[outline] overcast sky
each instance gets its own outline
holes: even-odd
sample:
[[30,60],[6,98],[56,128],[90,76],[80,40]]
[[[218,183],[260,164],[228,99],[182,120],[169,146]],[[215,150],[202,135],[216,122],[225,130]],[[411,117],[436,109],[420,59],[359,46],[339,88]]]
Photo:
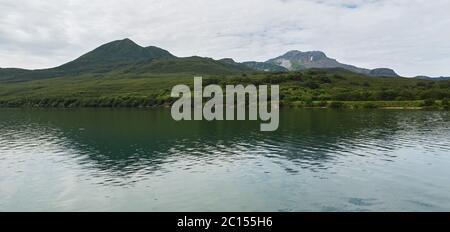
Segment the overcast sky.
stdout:
[[44,1],[28,0],[0,0],[0,67],[45,68],[59,65],[75,58],[106,42],[119,39],[128,38],[143,46],[155,45],[168,50],[178,56],[187,56],[196,55],[217,58],[231,57],[238,61],[256,60],[263,61],[280,55],[290,50],[320,50],[341,62],[355,65],[366,68],[389,67],[406,76],[424,75],[435,76],[450,76],[450,0],[232,0],[140,0],[48,0]]

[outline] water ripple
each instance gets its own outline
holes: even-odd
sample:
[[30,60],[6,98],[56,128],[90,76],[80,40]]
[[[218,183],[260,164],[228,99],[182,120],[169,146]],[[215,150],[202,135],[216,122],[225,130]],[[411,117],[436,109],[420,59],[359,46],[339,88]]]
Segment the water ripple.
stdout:
[[[5,111],[0,113],[0,168],[3,173],[0,177],[0,208],[17,208],[24,192],[29,192],[31,200],[35,194],[43,200],[28,202],[43,206],[52,196],[62,201],[60,207],[72,207],[70,202],[79,202],[78,195],[97,201],[107,198],[120,197],[129,194],[138,194],[141,201],[145,201],[139,193],[153,196],[152,202],[147,202],[154,209],[164,205],[181,207],[182,200],[193,203],[184,205],[189,210],[196,204],[203,204],[220,209],[226,209],[225,199],[238,210],[243,208],[261,210],[266,208],[250,208],[272,198],[273,203],[268,210],[311,210],[344,211],[389,210],[393,209],[436,210],[450,209],[450,204],[437,204],[438,200],[450,202],[448,181],[450,160],[450,118],[448,112],[373,112],[369,113],[347,112],[336,113],[311,111],[287,112],[281,115],[282,127],[276,133],[261,133],[253,124],[245,122],[223,122],[204,126],[202,122],[173,125],[173,121],[165,121],[158,117],[158,123],[148,123],[148,117],[153,117],[151,112],[41,112]],[[386,192],[391,192],[396,196],[389,196]],[[206,196],[218,196],[212,200]],[[249,203],[242,202],[237,199],[245,199]],[[89,198],[89,194],[97,197]]]

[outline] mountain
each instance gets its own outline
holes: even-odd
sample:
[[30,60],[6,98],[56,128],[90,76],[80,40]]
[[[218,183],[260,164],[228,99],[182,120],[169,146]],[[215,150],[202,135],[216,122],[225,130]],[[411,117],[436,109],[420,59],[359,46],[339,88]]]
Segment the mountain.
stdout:
[[378,68],[376,69],[370,70],[369,75],[374,76],[394,77],[398,77],[399,76],[394,70],[386,68]]
[[17,82],[60,77],[77,76],[87,74],[97,73],[119,72],[124,71],[128,73],[155,73],[190,73],[198,75],[205,74],[232,74],[251,71],[253,70],[242,64],[237,63],[232,60],[223,61],[217,61],[209,58],[197,57],[192,57],[180,58],[163,49],[153,46],[143,47],[128,39],[123,39],[104,44],[72,61],[54,68],[36,70],[14,69],[0,69],[0,81]]
[[[263,63],[283,67],[290,71],[294,71],[307,69],[314,68],[324,68],[328,69],[333,68],[340,68],[348,70],[356,73],[368,75],[373,76],[379,76],[398,77],[394,70],[386,68],[379,68],[371,70],[369,69],[361,68],[351,65],[340,63],[336,59],[330,58],[322,51],[312,51],[302,52],[297,50],[293,50],[288,52],[283,55],[269,60]],[[256,69],[261,70],[257,67],[262,67],[262,64],[257,64]]]
[[289,70],[302,70],[312,68],[343,68],[356,73],[368,74],[371,70],[356,67],[354,66],[340,63],[336,60],[328,57],[324,52],[318,51],[301,52],[301,51],[294,50],[290,51],[283,55],[267,61],[265,62],[268,63],[278,65],[286,68]]
[[164,58],[176,58],[167,51],[156,47],[147,47],[145,48],[138,45],[129,39],[124,39],[111,42],[103,45],[83,55],[77,59],[54,69],[60,70],[64,73],[79,73],[94,70],[98,72],[107,71],[118,67],[132,64],[140,62],[147,62],[153,59]]
[[289,71],[288,69],[279,65],[276,65],[271,63],[263,62],[250,61],[241,63],[252,69],[259,70],[257,71],[274,72],[278,72]]
[[[122,68],[126,69],[127,73],[181,73],[204,74],[229,74],[248,71],[252,71],[244,65],[235,62],[231,59],[214,60],[214,59],[195,56],[191,57],[177,57],[165,50],[157,47],[151,46],[145,48],[138,45],[129,39],[125,39],[105,44],[70,63],[81,64],[85,67],[86,65],[97,66],[96,72],[99,65],[103,65],[108,69],[119,70]],[[63,67],[69,64],[61,66]]]

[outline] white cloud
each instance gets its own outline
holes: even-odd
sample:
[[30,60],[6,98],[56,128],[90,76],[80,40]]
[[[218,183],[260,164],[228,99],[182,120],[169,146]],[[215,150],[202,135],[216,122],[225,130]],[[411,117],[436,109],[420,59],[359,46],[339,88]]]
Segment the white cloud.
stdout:
[[0,0],[0,67],[44,68],[58,65],[73,59],[105,42],[128,37],[142,45],[155,45],[166,49],[179,56],[201,55],[215,58],[232,57],[239,61],[252,60],[264,60],[280,55],[289,50],[321,50],[342,62],[368,68],[389,67],[396,69],[400,74],[412,76],[422,74],[434,76],[445,75],[450,76],[450,17],[447,12],[450,7],[450,1],[446,0],[309,0],[166,0],[162,1],[76,0],[65,1],[55,0],[42,1],[26,0],[7,1]]

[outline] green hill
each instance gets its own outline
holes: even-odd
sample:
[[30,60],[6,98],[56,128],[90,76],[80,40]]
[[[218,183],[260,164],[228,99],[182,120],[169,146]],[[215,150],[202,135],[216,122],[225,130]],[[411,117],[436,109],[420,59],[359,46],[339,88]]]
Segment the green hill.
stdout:
[[224,75],[241,73],[254,71],[253,70],[245,66],[238,64],[229,63],[208,58],[195,56],[191,57],[170,59],[156,59],[149,62],[143,63],[133,66],[126,68],[126,73],[134,73],[141,74],[145,73],[154,74],[175,74],[180,73],[196,75]]
[[114,41],[101,46],[75,60],[54,69],[61,71],[64,74],[78,74],[88,72],[92,72],[96,73],[103,72],[108,72],[114,69],[129,65],[148,62],[154,59],[165,58],[176,58],[167,51],[156,47],[149,47],[145,48],[140,46],[128,39]]
[[232,74],[253,71],[253,70],[241,64],[214,60],[209,58],[195,57],[180,58],[175,56],[163,49],[154,46],[142,47],[128,39],[124,39],[111,42],[103,45],[91,51],[72,61],[57,67],[53,68],[37,70],[13,69],[0,69],[0,81],[7,82],[18,82],[36,80],[60,77],[70,77],[91,74],[118,73],[122,72],[139,74],[142,73],[156,74],[171,73],[188,73],[197,75],[208,74]]

